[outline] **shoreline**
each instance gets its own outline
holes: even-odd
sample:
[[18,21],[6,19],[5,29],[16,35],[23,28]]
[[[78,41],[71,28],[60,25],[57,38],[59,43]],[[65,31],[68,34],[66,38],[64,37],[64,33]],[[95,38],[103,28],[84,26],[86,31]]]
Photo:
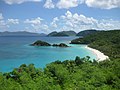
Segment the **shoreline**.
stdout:
[[97,57],[97,61],[100,62],[98,61],[103,61],[107,59],[109,59],[109,57],[105,55],[103,55],[105,54],[96,49],[94,49],[90,47],[86,46],[85,48],[93,52]]

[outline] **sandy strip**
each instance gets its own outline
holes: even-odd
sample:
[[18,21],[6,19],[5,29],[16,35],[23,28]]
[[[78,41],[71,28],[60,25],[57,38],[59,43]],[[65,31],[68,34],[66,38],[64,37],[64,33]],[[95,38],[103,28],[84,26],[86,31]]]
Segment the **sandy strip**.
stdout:
[[108,59],[109,59],[109,57],[105,55],[103,55],[105,54],[95,49],[91,48],[87,46],[85,48],[92,51],[95,55],[96,53],[98,63],[100,61],[102,61]]

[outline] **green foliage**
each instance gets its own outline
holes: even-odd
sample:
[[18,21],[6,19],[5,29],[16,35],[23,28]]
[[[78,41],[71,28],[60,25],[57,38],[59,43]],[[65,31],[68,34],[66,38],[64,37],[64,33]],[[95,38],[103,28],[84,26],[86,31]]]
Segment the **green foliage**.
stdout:
[[76,56],[75,61],[76,65],[79,65],[83,63],[83,61],[84,60],[80,59],[80,57]]
[[92,63],[90,60],[90,57],[88,56],[85,58],[81,58],[77,56],[75,59],[76,60],[67,60],[62,62],[60,61],[56,61],[47,65],[44,69],[45,70],[35,68],[34,65],[35,64],[26,65],[24,64],[19,67],[20,68],[16,68],[11,72],[2,74],[1,72],[0,75],[0,90],[120,90],[120,59],[116,59],[106,60],[98,63],[94,59]]
[[120,58],[120,30],[113,30],[109,31],[103,31],[99,32],[89,35],[87,35],[87,36],[83,38],[79,38],[71,41],[72,44],[88,44],[88,46],[99,50],[102,52],[103,52],[111,58]]
[[81,31],[75,36],[81,36],[85,37],[86,36],[100,31],[93,29],[90,30],[87,30]]

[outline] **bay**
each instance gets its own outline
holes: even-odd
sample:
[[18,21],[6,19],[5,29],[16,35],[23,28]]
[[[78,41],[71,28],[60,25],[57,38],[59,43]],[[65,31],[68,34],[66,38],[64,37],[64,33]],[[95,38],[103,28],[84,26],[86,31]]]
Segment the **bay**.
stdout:
[[[50,63],[57,60],[62,60],[60,61],[67,60],[74,60],[76,56],[82,57],[89,56],[90,56],[92,61],[92,59],[96,59],[96,55],[92,52],[84,47],[87,45],[75,45],[69,44],[69,42],[78,37],[34,37],[30,36],[30,37],[25,36],[21,37],[13,36],[3,36],[5,37],[0,37],[0,72],[9,72],[13,70],[14,68],[18,67],[22,64],[28,64],[26,65],[33,63],[36,67],[40,68],[44,68],[46,64]],[[40,47],[32,46],[29,45],[37,40],[42,40],[51,43],[51,44],[56,43],[65,43],[72,47],[65,48],[53,47],[52,46],[48,47],[44,47],[42,46]]]

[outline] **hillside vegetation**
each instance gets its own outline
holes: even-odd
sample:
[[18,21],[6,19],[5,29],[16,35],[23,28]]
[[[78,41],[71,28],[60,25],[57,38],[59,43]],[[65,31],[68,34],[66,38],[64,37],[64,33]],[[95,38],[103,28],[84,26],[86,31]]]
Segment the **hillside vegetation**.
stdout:
[[83,38],[79,38],[71,41],[72,44],[88,44],[88,46],[99,50],[107,55],[112,58],[120,58],[120,30],[113,30],[111,31],[103,31],[93,34],[87,36]]
[[0,90],[120,90],[120,59],[112,60],[110,61],[108,60],[100,62],[99,63],[95,61],[92,62],[90,61],[88,55],[86,58],[82,58],[76,57],[76,59],[74,60],[67,60],[62,62],[60,61],[56,61],[47,65],[44,69],[44,70],[36,68],[35,68],[33,64],[28,65],[28,66],[24,64],[19,67],[20,68],[15,68],[12,72],[8,73],[0,74]]
[[100,31],[96,30],[93,29],[94,30],[90,29],[92,30],[85,30],[81,31],[75,35],[77,36],[81,36],[85,37],[86,36]]

